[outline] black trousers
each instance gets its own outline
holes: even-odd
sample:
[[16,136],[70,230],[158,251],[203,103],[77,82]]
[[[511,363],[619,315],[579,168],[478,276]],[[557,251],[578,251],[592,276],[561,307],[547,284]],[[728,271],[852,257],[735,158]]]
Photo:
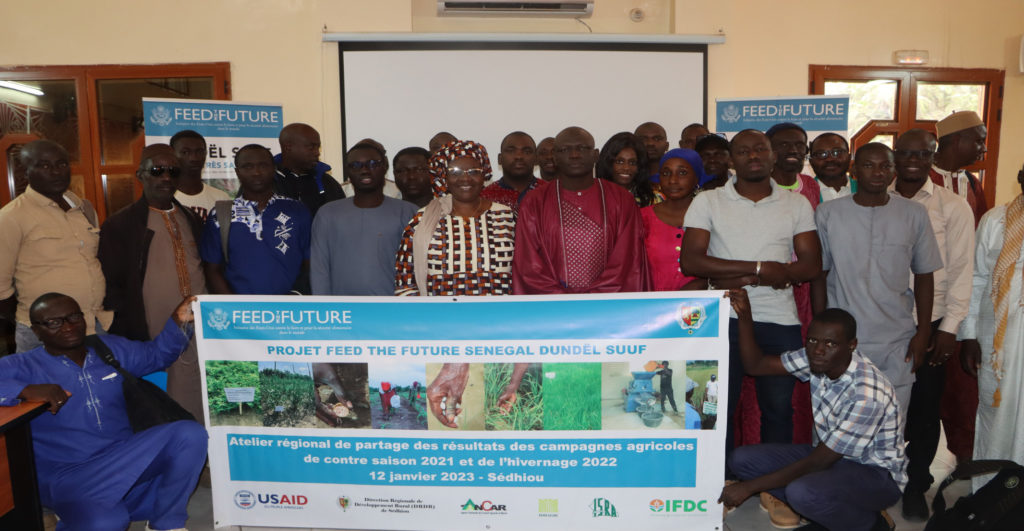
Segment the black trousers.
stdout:
[[[927,491],[934,480],[929,471],[930,466],[936,454],[940,437],[940,405],[945,383],[945,369],[944,365],[932,366],[925,363],[916,371],[916,380],[912,387],[909,409],[905,414],[907,419],[904,436],[907,443],[908,473],[909,482],[905,490]],[[940,321],[936,321],[931,324],[934,334]]]

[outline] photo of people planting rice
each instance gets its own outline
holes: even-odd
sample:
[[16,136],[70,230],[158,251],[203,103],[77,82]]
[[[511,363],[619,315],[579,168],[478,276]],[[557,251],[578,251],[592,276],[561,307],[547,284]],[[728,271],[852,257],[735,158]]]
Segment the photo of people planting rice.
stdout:
[[428,410],[425,385],[426,373],[423,366],[395,364],[393,365],[376,365],[371,371],[369,383],[369,393],[371,405],[372,428],[382,429],[426,430]]

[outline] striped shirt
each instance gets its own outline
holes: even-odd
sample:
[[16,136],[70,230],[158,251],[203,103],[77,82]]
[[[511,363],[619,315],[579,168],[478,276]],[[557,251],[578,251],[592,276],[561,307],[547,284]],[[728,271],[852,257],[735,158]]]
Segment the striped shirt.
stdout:
[[[427,293],[434,296],[481,295],[511,295],[511,270],[515,233],[515,215],[510,208],[494,201],[490,208],[477,217],[464,217],[450,214],[441,218],[433,231],[427,254]],[[422,208],[413,218],[405,229],[396,259],[395,280],[395,294],[402,296],[416,294],[418,290],[415,277],[415,266],[413,256],[413,237],[423,216]]]
[[802,381],[810,381],[813,415],[818,439],[830,449],[857,463],[887,469],[902,491],[907,482],[905,445],[900,428],[902,415],[891,384],[874,364],[856,350],[852,354],[850,365],[838,379],[833,380],[824,374],[812,374],[805,349],[800,349],[782,354],[781,360],[787,371]]

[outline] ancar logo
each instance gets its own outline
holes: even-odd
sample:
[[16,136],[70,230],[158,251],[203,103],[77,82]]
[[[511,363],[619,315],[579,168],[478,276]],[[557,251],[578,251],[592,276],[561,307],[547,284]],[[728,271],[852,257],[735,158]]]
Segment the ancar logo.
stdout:
[[494,514],[507,512],[507,507],[503,504],[496,504],[488,500],[486,500],[478,504],[471,499],[468,499],[466,503],[463,504],[461,508],[463,513],[473,513],[477,512],[494,513]]
[[594,498],[590,506],[593,517],[618,517],[617,511],[614,505],[608,500],[604,498]]

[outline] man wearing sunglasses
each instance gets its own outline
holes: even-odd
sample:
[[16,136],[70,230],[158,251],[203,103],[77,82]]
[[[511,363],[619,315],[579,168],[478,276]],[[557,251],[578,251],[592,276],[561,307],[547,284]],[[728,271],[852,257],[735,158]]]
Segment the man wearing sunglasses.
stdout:
[[382,150],[375,144],[361,143],[350,149],[345,158],[345,177],[354,189],[354,196],[326,204],[320,210],[313,223],[310,275],[313,295],[368,295],[389,296],[394,294],[394,264],[404,228],[417,211],[416,204],[386,196],[384,190],[388,162]]
[[[143,195],[139,200],[109,217],[102,225],[98,255],[106,280],[105,308],[115,311],[110,333],[138,341],[149,341],[163,329],[167,316],[182,298],[207,293],[198,246],[201,238],[202,222],[192,209],[184,206],[174,198],[182,173],[182,166],[173,149],[167,144],[154,144],[144,148],[136,175],[142,185]],[[195,343],[191,342],[182,357],[168,368],[168,393],[199,420],[203,418],[200,383]]]
[[69,154],[61,145],[49,140],[37,140],[25,145],[20,152],[20,161],[25,170],[29,185],[25,192],[0,209],[0,318],[15,322],[17,351],[24,352],[41,344],[30,330],[29,305],[36,297],[51,291],[59,291],[73,297],[81,304],[88,333],[107,329],[111,324],[113,313],[103,309],[105,282],[100,263],[96,257],[99,240],[99,232],[95,210],[89,202],[69,190],[71,182],[71,166]]

